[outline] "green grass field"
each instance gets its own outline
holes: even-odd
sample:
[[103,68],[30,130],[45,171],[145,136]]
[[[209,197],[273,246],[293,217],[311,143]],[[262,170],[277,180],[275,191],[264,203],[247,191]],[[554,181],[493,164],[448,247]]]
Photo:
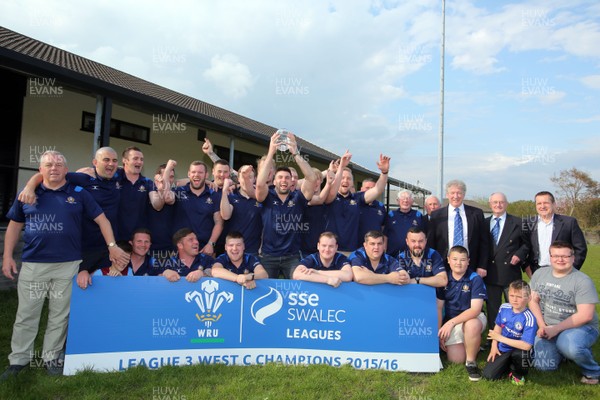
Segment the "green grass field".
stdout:
[[[17,378],[0,384],[0,399],[161,399],[180,400],[203,399],[381,399],[416,400],[431,399],[545,399],[600,399],[600,385],[593,387],[579,384],[580,372],[572,363],[563,364],[558,372],[540,372],[533,370],[528,376],[526,385],[521,387],[514,386],[508,380],[495,382],[483,381],[469,382],[463,365],[449,365],[438,374],[420,374],[371,370],[359,371],[347,366],[339,368],[323,366],[285,366],[273,364],[264,366],[245,367],[217,365],[208,366],[168,367],[153,371],[140,367],[117,373],[98,373],[86,372],[70,377],[48,377],[44,369],[34,368],[22,372]],[[0,355],[2,370],[6,367],[16,306],[16,291],[0,292],[1,307],[0,312]],[[591,246],[583,271],[592,277],[600,289],[600,246]],[[594,350],[595,358],[600,361],[600,343],[596,343]],[[486,354],[479,354],[480,367],[484,366]],[[41,351],[41,332],[36,343],[36,350]]]

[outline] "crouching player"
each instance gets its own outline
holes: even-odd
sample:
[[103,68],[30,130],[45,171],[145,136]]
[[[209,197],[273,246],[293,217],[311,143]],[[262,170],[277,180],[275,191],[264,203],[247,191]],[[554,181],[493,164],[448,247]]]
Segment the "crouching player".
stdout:
[[[462,246],[454,246],[449,250],[448,261],[451,271],[448,272],[448,283],[446,287],[437,289],[437,299],[439,327],[438,335],[440,342],[440,347],[447,353],[448,361],[455,363],[462,363],[466,361],[466,367],[470,381],[477,381],[481,379],[481,375],[476,363],[476,359],[480,346],[482,332],[487,323],[486,318],[482,311],[483,303],[486,297],[486,290],[482,278],[474,272],[468,270],[469,260],[467,249]],[[444,310],[444,318],[441,317]]]
[[195,233],[190,228],[182,228],[173,234],[173,242],[177,249],[177,256],[158,261],[162,271],[161,275],[171,282],[179,281],[181,277],[185,277],[188,282],[196,282],[204,276],[210,276],[210,270],[214,261],[213,258],[200,252],[199,243]]
[[268,278],[268,274],[256,256],[244,252],[245,248],[244,239],[241,233],[233,231],[226,236],[225,247],[225,253],[217,257],[212,267],[212,276],[238,283],[248,289],[252,289],[256,287],[255,280]]
[[523,385],[529,367],[532,363],[531,350],[534,344],[537,328],[536,320],[532,312],[527,307],[530,298],[531,290],[528,284],[522,280],[515,280],[509,286],[509,303],[502,304],[496,317],[494,330],[489,330],[488,339],[492,340],[491,348],[487,360],[488,362],[483,371],[483,376],[487,379],[495,380],[503,377],[510,370],[509,377],[514,384]]
[[322,283],[326,283],[333,287],[337,287],[343,282],[351,282],[353,278],[352,268],[349,261],[346,256],[338,252],[337,236],[331,232],[323,232],[319,237],[317,248],[318,252],[310,255],[300,261],[300,263],[293,273],[293,279]]

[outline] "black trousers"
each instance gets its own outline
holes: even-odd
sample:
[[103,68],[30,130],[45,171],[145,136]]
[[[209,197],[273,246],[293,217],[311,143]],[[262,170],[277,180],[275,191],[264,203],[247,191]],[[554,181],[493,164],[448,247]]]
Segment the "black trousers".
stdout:
[[[495,285],[490,284],[486,285],[487,299],[487,310],[488,326],[490,330],[494,330],[495,322],[500,306],[504,303],[502,302],[508,302],[508,284],[506,287]],[[502,296],[504,295],[505,301],[503,301]]]
[[483,373],[483,377],[490,380],[495,380],[503,378],[509,371],[514,373],[518,377],[520,378],[527,375],[528,370],[532,363],[531,351],[527,351],[515,349],[504,353],[496,357],[493,362],[488,362],[484,368]]

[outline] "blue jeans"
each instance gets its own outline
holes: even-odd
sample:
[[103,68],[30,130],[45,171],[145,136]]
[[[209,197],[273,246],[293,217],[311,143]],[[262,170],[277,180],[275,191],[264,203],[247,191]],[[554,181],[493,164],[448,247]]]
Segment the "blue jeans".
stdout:
[[278,279],[281,271],[285,279],[291,279],[294,269],[298,266],[300,261],[299,252],[291,255],[277,256],[266,254],[262,254],[260,258],[261,263],[267,272],[270,279]]
[[583,375],[590,377],[596,378],[600,377],[600,367],[594,359],[591,347],[597,340],[599,333],[598,328],[588,324],[583,326],[566,330],[549,340],[536,337],[534,345],[534,365],[536,369],[545,371],[556,370],[563,358],[571,360],[577,364],[581,369]]

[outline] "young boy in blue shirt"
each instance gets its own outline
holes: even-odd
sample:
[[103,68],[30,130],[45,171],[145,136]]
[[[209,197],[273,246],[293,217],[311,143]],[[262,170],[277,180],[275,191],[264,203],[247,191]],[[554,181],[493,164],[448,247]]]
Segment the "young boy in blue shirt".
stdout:
[[536,318],[527,306],[531,296],[530,286],[522,280],[515,280],[509,286],[509,303],[502,304],[496,317],[494,330],[489,330],[488,339],[492,340],[491,348],[487,360],[488,362],[483,371],[483,375],[486,379],[495,380],[499,379],[510,370],[509,377],[514,384],[523,386],[529,367],[532,363],[531,350],[533,346],[538,328]]

